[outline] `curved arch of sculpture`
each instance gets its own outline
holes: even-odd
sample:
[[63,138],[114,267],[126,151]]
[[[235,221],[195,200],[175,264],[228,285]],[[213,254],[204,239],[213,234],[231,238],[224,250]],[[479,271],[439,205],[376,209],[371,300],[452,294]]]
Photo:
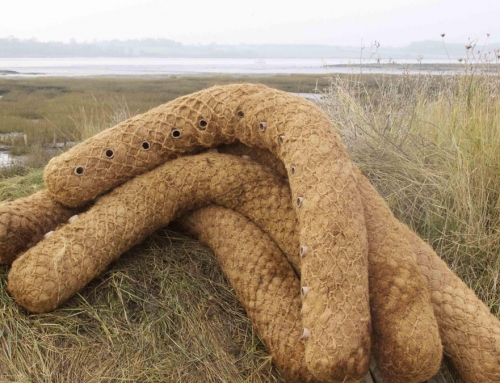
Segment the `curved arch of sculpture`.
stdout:
[[44,175],[46,185],[55,199],[69,206],[77,206],[118,185],[178,155],[233,142],[237,139],[249,146],[263,147],[269,150],[286,165],[292,196],[300,228],[300,246],[309,253],[301,259],[302,285],[309,287],[308,299],[304,299],[301,310],[303,325],[310,336],[306,344],[306,361],[316,377],[325,380],[331,379],[360,378],[368,368],[370,349],[370,320],[368,282],[367,241],[363,212],[356,186],[356,178],[346,150],[328,117],[316,105],[299,97],[260,85],[245,84],[214,87],[179,98],[119,124],[100,133],[49,162]]

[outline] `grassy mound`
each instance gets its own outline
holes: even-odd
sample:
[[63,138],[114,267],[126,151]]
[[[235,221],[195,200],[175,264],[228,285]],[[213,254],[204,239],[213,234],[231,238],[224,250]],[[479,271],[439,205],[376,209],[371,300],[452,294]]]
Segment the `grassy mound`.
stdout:
[[49,314],[31,315],[14,304],[5,291],[7,267],[0,268],[0,374],[5,381],[18,382],[114,382],[119,381],[144,382],[281,382],[279,375],[272,366],[270,359],[222,274],[211,252],[197,242],[170,231],[162,230],[139,247],[128,252],[105,273],[59,309]]

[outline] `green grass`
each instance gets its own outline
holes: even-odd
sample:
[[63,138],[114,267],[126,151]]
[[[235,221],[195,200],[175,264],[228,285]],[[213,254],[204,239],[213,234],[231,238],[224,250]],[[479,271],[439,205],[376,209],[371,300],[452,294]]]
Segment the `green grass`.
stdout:
[[0,201],[10,201],[30,195],[44,188],[43,175],[43,169],[30,169],[26,174],[19,176],[19,175],[3,178],[5,179],[0,179]]

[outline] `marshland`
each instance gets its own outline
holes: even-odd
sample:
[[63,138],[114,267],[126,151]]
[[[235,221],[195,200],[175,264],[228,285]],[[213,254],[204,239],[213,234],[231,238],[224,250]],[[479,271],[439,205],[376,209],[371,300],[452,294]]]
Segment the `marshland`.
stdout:
[[[293,93],[319,93],[316,100],[336,124],[353,160],[384,197],[396,216],[423,237],[462,279],[488,306],[494,315],[500,317],[500,77],[495,71],[485,74],[471,66],[460,72],[444,72],[440,74],[343,74],[259,76],[185,76],[126,78],[0,78],[0,144],[20,160],[0,169],[0,198],[5,201],[25,196],[43,188],[42,169],[51,156],[105,128],[174,98],[211,86],[239,82],[258,82]],[[102,275],[59,309],[51,313],[34,315],[17,306],[6,293],[7,267],[0,267],[0,374],[9,382],[106,382],[117,381],[150,382],[282,382],[268,355],[209,250],[167,227],[125,254]],[[458,377],[446,370],[447,380],[460,382]]]

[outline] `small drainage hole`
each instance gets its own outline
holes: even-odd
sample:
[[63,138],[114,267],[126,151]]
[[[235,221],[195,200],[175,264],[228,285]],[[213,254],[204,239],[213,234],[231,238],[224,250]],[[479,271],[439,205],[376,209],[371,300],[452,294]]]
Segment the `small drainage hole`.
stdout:
[[114,151],[111,149],[107,149],[105,152],[105,156],[110,159],[112,159],[114,156]]
[[79,168],[78,166],[75,170],[75,174],[78,175],[82,175],[84,172],[84,167],[79,166]]
[[201,119],[198,124],[200,129],[203,130],[205,130],[208,124],[207,120]]

